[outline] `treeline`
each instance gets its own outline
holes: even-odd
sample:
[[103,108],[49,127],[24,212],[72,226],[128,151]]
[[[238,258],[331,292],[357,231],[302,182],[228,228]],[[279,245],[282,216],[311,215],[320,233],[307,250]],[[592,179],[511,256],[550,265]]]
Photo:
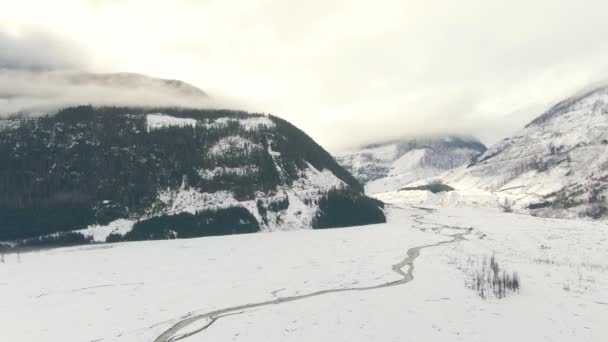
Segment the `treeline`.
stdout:
[[313,221],[313,228],[317,229],[334,228],[365,225],[369,224],[386,223],[386,218],[383,212],[384,204],[380,201],[352,191],[347,189],[335,189],[330,191],[319,199],[319,211]]
[[229,207],[229,208],[205,210],[193,214],[187,213],[182,213],[174,215],[165,215],[144,220],[135,223],[132,230],[123,236],[118,234],[112,234],[107,238],[106,242],[152,240],[186,238],[251,233],[258,232],[260,228],[258,223],[254,216],[246,209],[241,207]]

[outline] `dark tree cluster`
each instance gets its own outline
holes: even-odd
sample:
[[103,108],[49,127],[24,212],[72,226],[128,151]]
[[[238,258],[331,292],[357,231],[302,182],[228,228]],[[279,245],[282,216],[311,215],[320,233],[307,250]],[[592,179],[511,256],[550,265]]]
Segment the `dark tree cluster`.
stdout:
[[427,191],[434,193],[447,192],[452,191],[455,189],[448,185],[437,182],[434,182],[429,184],[413,187],[404,187],[398,190],[401,191],[412,191],[416,190]]
[[313,221],[313,228],[317,229],[336,228],[381,223],[387,222],[382,209],[384,205],[382,202],[365,196],[361,194],[348,189],[335,189],[330,191],[319,200],[319,211]]
[[286,193],[283,196],[277,199],[258,199],[256,203],[257,209],[265,224],[269,224],[268,212],[274,212],[276,213],[288,209],[289,205],[289,198]]
[[124,236],[112,234],[107,238],[107,242],[151,240],[155,240],[181,238],[193,238],[197,237],[252,233],[259,231],[259,224],[253,215],[246,209],[242,207],[230,207],[230,208],[203,210],[195,214],[185,213],[155,217],[137,222],[131,231]]
[[23,249],[45,247],[61,247],[85,244],[92,243],[92,237],[83,235],[83,234],[76,232],[62,232],[59,233],[25,239],[21,241],[18,245],[9,247],[8,249],[14,249],[18,250]]
[[511,294],[519,292],[521,283],[518,273],[514,272],[510,273],[502,269],[494,255],[489,258],[485,257],[482,262],[481,267],[475,270],[472,279],[468,282],[467,286],[476,291],[483,300],[493,296],[498,299],[502,299]]

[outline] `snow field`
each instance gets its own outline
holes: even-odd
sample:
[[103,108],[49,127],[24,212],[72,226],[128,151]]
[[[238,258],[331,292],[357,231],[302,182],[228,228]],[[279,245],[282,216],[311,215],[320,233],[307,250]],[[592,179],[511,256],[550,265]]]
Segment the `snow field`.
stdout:
[[[319,231],[306,230],[181,240],[140,242],[56,249],[22,254],[19,263],[16,255],[7,255],[5,264],[0,264],[0,321],[5,322],[3,336],[16,341],[62,340],[67,341],[152,341],[174,324],[187,317],[219,309],[309,293],[326,289],[371,286],[400,279],[390,266],[402,261],[409,248],[450,240],[449,234],[463,231],[441,227],[473,228],[464,241],[423,249],[414,263],[414,280],[404,285],[365,291],[333,293],[286,303],[241,310],[217,320],[207,329],[182,341],[514,341],[605,341],[608,335],[605,319],[608,315],[608,230],[605,224],[570,220],[544,219],[480,208],[444,208],[433,212],[407,207],[390,207],[388,224]],[[468,259],[494,255],[505,270],[518,272],[522,283],[520,293],[503,298],[483,300],[466,285]],[[181,330],[179,334],[191,332],[211,322],[203,320]]]

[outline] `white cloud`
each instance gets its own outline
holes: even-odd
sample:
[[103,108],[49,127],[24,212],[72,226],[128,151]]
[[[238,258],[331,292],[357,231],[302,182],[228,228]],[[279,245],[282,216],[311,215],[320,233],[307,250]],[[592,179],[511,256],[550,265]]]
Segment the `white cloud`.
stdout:
[[438,1],[276,1],[264,0],[218,1],[83,1],[62,0],[46,2],[24,0],[4,7],[0,17],[0,29],[16,31],[31,27],[77,42],[93,55],[86,63],[93,71],[132,71],[168,78],[178,78],[197,85],[211,94],[243,99],[246,109],[275,113],[297,124],[330,149],[372,140],[409,134],[441,132],[471,133],[492,142],[520,127],[552,103],[586,85],[608,77],[608,26],[605,21],[608,5],[607,1],[589,0],[576,3],[563,0],[511,1],[485,0]]
[[25,113],[31,115],[37,115],[56,111],[67,106],[85,105],[89,104],[97,106],[132,106],[163,107],[210,108],[230,108],[237,109],[243,106],[222,97],[208,98],[204,92],[188,84],[148,77],[144,75],[123,73],[113,74],[95,74],[61,70],[48,71],[20,69],[0,69],[0,117],[7,116],[16,113]]
[[75,68],[79,68],[83,66],[86,60],[86,55],[76,43],[53,36],[41,31],[31,31],[11,32],[7,30],[5,31],[0,31],[0,69],[14,69],[45,70]]

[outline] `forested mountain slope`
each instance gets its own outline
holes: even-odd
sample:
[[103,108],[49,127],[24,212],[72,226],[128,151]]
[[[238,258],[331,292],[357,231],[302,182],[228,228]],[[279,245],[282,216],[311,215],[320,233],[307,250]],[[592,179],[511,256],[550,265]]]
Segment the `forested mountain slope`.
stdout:
[[[81,106],[64,109],[56,114],[32,118],[0,119],[0,241],[9,241],[13,244],[56,244],[188,237],[289,229],[322,228],[381,222],[385,220],[379,202],[363,196],[362,186],[323,149],[304,133],[289,123],[276,117],[235,111],[159,109]],[[348,211],[357,211],[357,216],[348,215]]]

